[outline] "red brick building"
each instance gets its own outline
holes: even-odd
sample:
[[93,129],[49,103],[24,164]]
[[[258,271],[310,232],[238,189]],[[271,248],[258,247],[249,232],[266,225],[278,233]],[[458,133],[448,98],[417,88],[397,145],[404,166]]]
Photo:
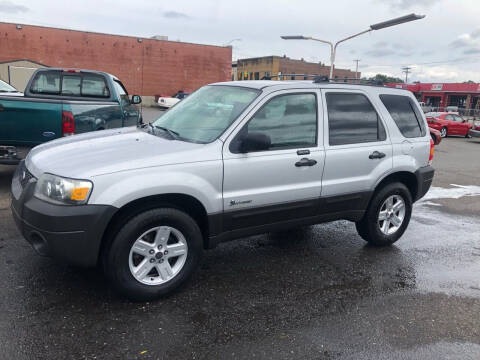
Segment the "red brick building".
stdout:
[[27,25],[20,25],[0,22],[0,63],[13,60],[24,59],[54,67],[81,68],[108,72],[120,78],[130,92],[148,96],[163,94],[172,95],[179,90],[193,90],[207,83],[231,80],[232,47],[225,47],[114,35]]

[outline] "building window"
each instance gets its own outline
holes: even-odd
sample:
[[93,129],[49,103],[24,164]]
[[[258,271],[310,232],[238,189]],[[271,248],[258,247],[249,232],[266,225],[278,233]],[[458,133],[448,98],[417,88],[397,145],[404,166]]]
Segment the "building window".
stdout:
[[255,72],[254,74],[254,78],[255,80],[259,80],[259,72]]
[[249,76],[250,74],[250,80],[253,80],[253,72],[250,72]]

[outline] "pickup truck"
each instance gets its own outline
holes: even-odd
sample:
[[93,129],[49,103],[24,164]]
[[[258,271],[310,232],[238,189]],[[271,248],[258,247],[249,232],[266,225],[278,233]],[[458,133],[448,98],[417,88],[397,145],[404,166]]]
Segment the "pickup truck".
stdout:
[[32,147],[51,140],[74,134],[136,125],[142,121],[141,114],[135,105],[141,103],[141,97],[134,94],[130,100],[127,91],[119,79],[108,73],[94,71],[51,68],[37,70],[28,83],[23,96],[12,97],[0,94],[0,164],[17,164],[26,152]]

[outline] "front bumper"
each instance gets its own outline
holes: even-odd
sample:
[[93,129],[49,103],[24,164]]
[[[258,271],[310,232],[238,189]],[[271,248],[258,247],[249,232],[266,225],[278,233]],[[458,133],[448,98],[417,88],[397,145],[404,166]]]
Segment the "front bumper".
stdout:
[[478,130],[470,129],[469,131],[469,135],[472,137],[476,137],[480,138],[480,130]]
[[[51,204],[33,197],[36,181],[34,177],[22,187],[20,179],[21,170],[17,170],[12,181],[12,199],[11,210],[17,226],[24,237],[39,254],[52,257],[73,265],[89,267],[97,265],[102,238],[108,223],[117,209],[113,206],[101,205],[91,205],[71,206]],[[19,168],[23,167],[23,161]]]
[[420,199],[427,193],[431,186],[433,180],[435,169],[431,166],[427,166],[419,169],[414,173],[417,179],[417,189],[415,198],[412,200],[416,201]]

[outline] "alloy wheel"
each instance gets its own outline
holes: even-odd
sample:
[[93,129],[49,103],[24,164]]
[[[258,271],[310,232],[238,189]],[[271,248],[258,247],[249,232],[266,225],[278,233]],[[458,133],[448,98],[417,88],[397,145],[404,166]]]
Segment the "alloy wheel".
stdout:
[[133,244],[129,254],[129,268],[133,277],[138,281],[147,285],[159,285],[168,282],[178,275],[184,266],[187,258],[188,250],[187,242],[184,236],[179,230],[169,226],[158,226],[150,229],[143,233]]
[[382,233],[386,235],[391,235],[395,233],[401,226],[405,217],[406,209],[405,202],[400,195],[391,195],[384,201],[380,208],[378,215],[378,225]]

